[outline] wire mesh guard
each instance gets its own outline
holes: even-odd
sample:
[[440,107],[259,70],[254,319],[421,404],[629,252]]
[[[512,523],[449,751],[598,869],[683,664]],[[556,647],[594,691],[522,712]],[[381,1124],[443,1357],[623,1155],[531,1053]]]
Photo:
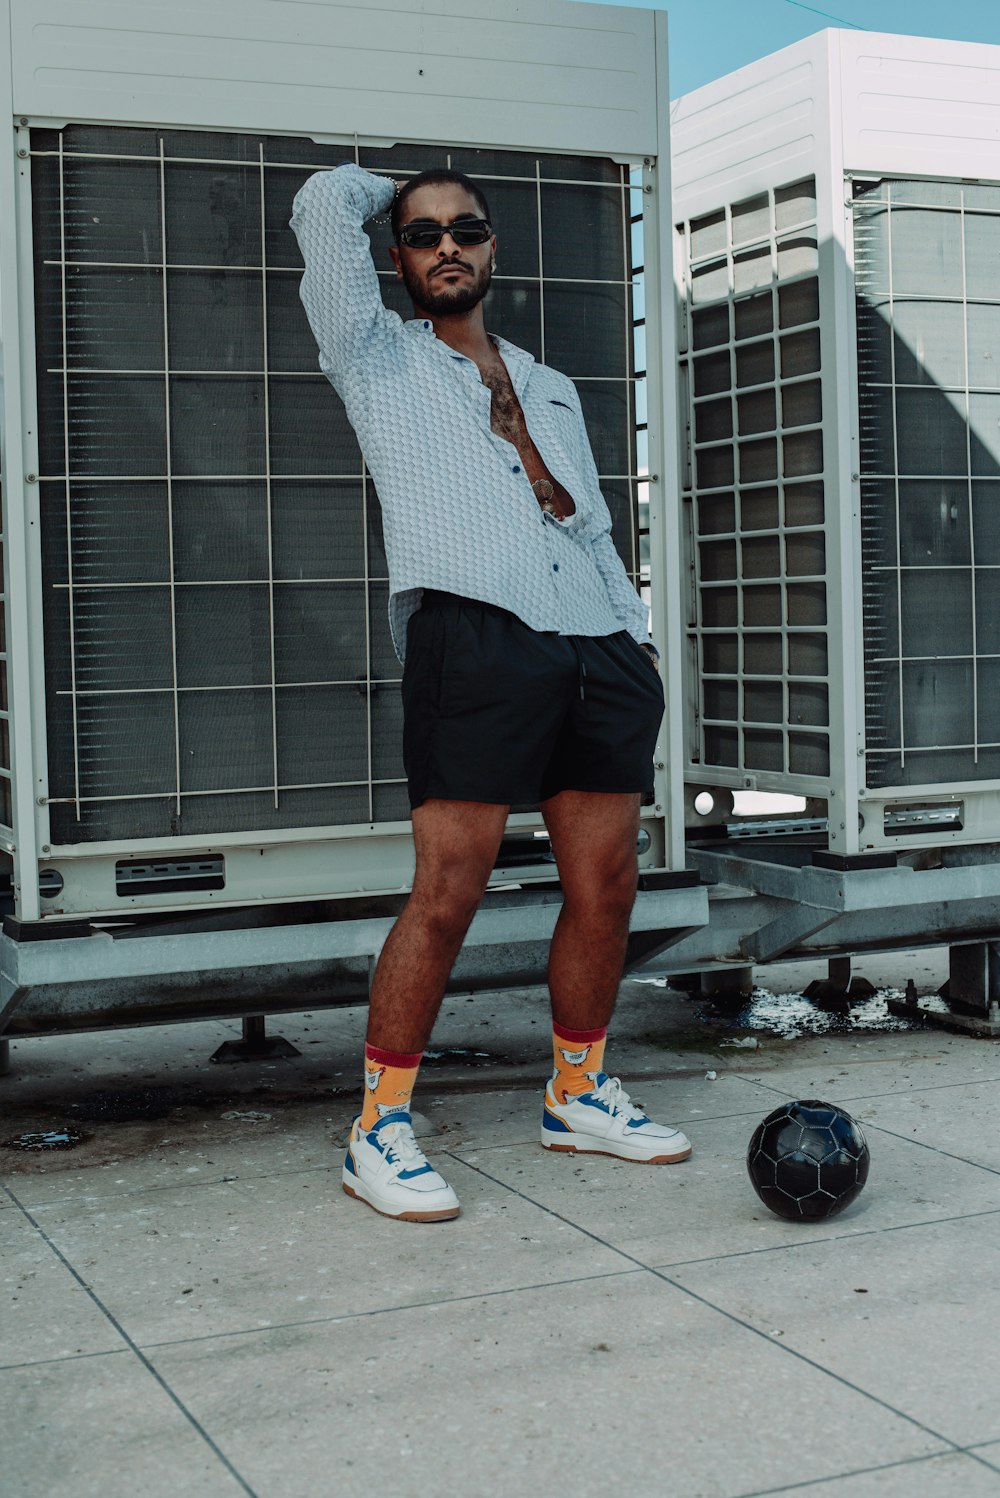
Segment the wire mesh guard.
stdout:
[[737,773],[718,777],[723,784],[747,771],[769,771],[789,776],[824,777],[830,772],[829,705],[818,261],[815,182],[812,178],[779,187],[680,225],[686,273],[685,315],[681,341],[681,391],[689,427],[685,484],[694,580],[688,620],[696,704],[689,754],[695,763]]
[[1000,188],[954,182],[887,180],[854,184],[854,232],[859,374],[867,774],[870,787],[928,785],[1000,778],[1000,613],[996,604],[1000,564]]
[[[345,150],[296,139],[90,126],[31,132],[51,840],[53,844],[391,821],[409,816],[402,769],[399,670],[387,629],[388,582],[377,497],[339,399],[317,368],[317,351],[297,295],[302,262],[288,224],[294,194],[312,171],[342,161]],[[480,180],[491,202],[503,260],[486,308],[488,326],[577,381],[618,546],[634,579],[640,577],[635,407],[645,396],[633,348],[631,190],[628,168],[593,159],[411,146],[358,152],[359,164],[401,176],[433,166],[454,166]],[[411,309],[390,271],[387,226],[371,230],[386,303],[408,317]]]

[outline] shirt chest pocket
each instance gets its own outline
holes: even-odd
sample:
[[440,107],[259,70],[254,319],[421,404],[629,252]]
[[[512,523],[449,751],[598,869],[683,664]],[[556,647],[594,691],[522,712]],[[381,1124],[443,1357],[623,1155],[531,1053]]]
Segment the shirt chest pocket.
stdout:
[[540,406],[539,434],[537,444],[543,458],[547,461],[554,476],[560,479],[572,493],[576,506],[576,513],[566,525],[566,529],[579,533],[587,528],[592,507],[589,499],[587,451],[585,433],[578,410],[558,398],[547,398]]
[[569,460],[575,468],[579,462],[580,425],[577,413],[567,404],[556,399],[548,399],[539,404],[538,413],[541,439],[553,445],[555,449],[553,456]]

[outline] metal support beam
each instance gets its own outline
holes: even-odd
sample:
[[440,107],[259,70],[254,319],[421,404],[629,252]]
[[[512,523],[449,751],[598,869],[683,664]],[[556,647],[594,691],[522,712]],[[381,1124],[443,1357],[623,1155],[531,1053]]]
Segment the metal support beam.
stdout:
[[699,926],[680,927],[668,931],[630,932],[627,949],[624,971],[628,972],[641,964],[649,963],[675,945],[703,928]]
[[851,969],[852,965],[850,956],[842,956],[828,959],[828,976],[827,980],[830,986],[838,991],[846,993],[851,983]]
[[801,906],[790,905],[788,909],[762,928],[746,937],[741,945],[745,955],[757,964],[775,960],[818,931],[830,925],[837,917],[838,912],[829,908],[824,909],[809,905]]
[[950,1004],[973,1008],[985,1015],[992,1014],[995,1019],[1000,1019],[1000,941],[988,941],[976,943],[951,946],[949,950],[949,977],[941,992]]
[[[256,1017],[366,1000],[370,968],[393,924],[393,915],[238,927],[227,917],[216,929],[127,931],[95,930],[90,934],[21,940],[0,933],[0,1035],[17,1036],[205,1018],[243,1018],[249,1008]],[[489,892],[476,916],[453,973],[451,988],[492,988],[543,981],[549,941],[562,904],[561,890],[514,889]],[[632,915],[632,936],[638,960],[701,927],[708,920],[708,893],[702,886],[640,890]]]
[[872,996],[876,990],[870,982],[863,978],[852,978],[852,957],[847,955],[829,957],[827,968],[827,978],[814,980],[805,988],[803,996],[820,1005],[844,1007]]

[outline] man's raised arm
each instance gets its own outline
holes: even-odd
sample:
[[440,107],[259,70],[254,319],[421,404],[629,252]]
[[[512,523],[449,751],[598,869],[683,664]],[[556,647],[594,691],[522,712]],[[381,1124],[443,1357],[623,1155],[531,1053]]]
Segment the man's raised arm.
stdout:
[[381,336],[390,316],[383,305],[378,277],[363,223],[376,214],[388,210],[396,190],[392,180],[348,164],[312,175],[295,196],[291,221],[306,266],[299,292],[320,351],[320,367],[335,383]]

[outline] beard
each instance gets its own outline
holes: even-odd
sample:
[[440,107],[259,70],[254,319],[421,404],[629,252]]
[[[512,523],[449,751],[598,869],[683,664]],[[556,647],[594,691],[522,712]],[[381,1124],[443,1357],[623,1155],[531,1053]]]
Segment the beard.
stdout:
[[402,267],[404,285],[415,307],[438,315],[467,313],[477,306],[485,297],[491,286],[491,269],[487,262],[477,276],[474,271],[456,284],[450,285],[445,284],[438,273],[419,280],[404,263]]

